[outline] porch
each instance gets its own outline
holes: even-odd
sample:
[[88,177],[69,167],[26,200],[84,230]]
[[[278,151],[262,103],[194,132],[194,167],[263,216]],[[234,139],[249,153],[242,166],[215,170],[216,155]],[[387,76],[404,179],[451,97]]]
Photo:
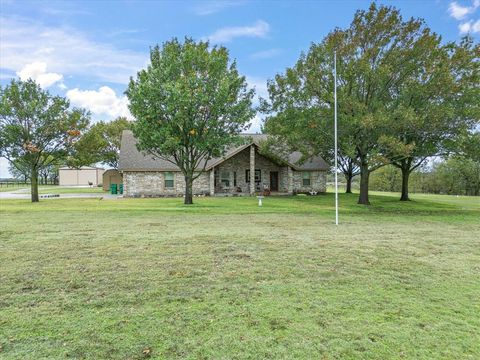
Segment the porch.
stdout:
[[287,195],[292,193],[293,186],[292,184],[293,180],[292,169],[288,166],[280,164],[258,153],[257,145],[253,144],[226,159],[210,169],[210,196],[250,196],[260,192],[268,191],[276,195]]

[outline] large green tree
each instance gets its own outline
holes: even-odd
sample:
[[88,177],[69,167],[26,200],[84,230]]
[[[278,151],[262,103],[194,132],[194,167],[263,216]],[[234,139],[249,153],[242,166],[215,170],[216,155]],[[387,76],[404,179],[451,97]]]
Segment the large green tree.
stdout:
[[456,144],[455,154],[461,157],[469,159],[474,161],[480,163],[480,129],[465,133],[461,136]]
[[20,164],[24,167],[28,167],[30,171],[31,189],[31,202],[38,202],[38,182],[39,170],[54,162],[58,162],[66,158],[74,143],[84,129],[88,126],[89,118],[88,113],[80,109],[70,109],[68,100],[58,96],[53,96],[47,91],[43,90],[32,80],[23,81],[13,80],[4,87],[0,87],[0,156],[7,158],[11,165]]
[[333,137],[333,53],[337,51],[339,143],[339,150],[359,166],[361,174],[359,204],[369,204],[368,191],[369,177],[371,172],[388,163],[382,151],[382,139],[391,132],[389,107],[393,100],[397,88],[409,78],[415,69],[418,59],[422,57],[423,45],[428,39],[437,37],[426,26],[422,20],[412,19],[404,21],[398,10],[391,7],[377,6],[374,2],[367,11],[358,10],[349,28],[333,30],[320,44],[312,44],[307,54],[302,54],[295,66],[286,70],[285,74],[277,75],[268,85],[269,99],[262,104],[263,110],[271,114],[267,119],[265,127],[266,131],[275,133],[275,125],[269,123],[280,122],[284,134],[299,130],[298,139],[309,137],[325,138],[326,134]]
[[480,195],[480,132],[468,132],[460,137],[456,145],[456,149],[455,153],[446,163],[446,167],[456,174],[456,178],[463,186],[466,195],[472,195],[476,196]]
[[435,186],[434,190],[441,193],[450,194],[459,194],[476,196],[480,195],[480,162],[474,160],[470,158],[455,155],[434,167],[433,174],[435,178]]
[[92,165],[96,163],[103,163],[115,169],[119,168],[118,167],[122,130],[130,129],[133,124],[124,117],[119,117],[113,121],[107,122],[101,121],[94,124],[83,134],[75,145],[75,151],[68,160],[68,164],[73,167],[79,167],[85,165]]
[[384,138],[385,152],[392,164],[401,170],[402,176],[401,201],[409,201],[408,186],[410,174],[417,168],[423,165],[428,158],[433,156],[444,155],[459,141],[461,135],[478,124],[480,104],[480,64],[477,60],[480,49],[479,45],[474,45],[471,38],[466,38],[458,45],[453,43],[442,45],[439,37],[428,37],[423,39],[422,56],[417,59],[416,66],[404,82],[399,83],[395,89],[393,101],[389,107],[391,134]]
[[254,92],[248,89],[245,78],[238,73],[235,61],[231,62],[226,47],[210,47],[208,42],[196,42],[188,38],[182,43],[175,39],[164,43],[162,47],[156,46],[150,52],[150,63],[146,69],[140,71],[135,79],[131,79],[126,93],[130,101],[130,110],[136,119],[132,129],[138,142],[138,149],[177,165],[185,177],[185,204],[192,204],[192,183],[204,171],[206,162],[213,157],[221,156],[229,145],[238,140],[238,134],[248,127],[249,120],[255,115],[251,105]]

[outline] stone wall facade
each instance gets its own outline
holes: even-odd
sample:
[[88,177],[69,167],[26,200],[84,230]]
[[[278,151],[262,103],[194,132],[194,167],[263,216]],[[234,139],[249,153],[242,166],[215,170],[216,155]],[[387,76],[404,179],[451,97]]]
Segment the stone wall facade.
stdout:
[[[174,176],[174,186],[171,188],[165,186],[165,176],[166,172],[144,171],[126,171],[123,173],[124,195],[126,197],[156,197],[179,196],[183,195],[185,191],[185,180],[183,174],[180,172],[172,172]],[[205,195],[209,194],[209,173],[204,171],[193,183],[193,195]]]
[[[259,154],[255,147],[255,153],[248,147],[212,169],[201,174],[193,183],[193,195],[234,194],[250,195],[251,191],[250,181],[247,177],[247,170],[251,169],[252,162],[254,162],[254,169],[261,171],[261,178],[259,182],[255,182],[255,192],[271,189],[270,178],[270,172],[278,172],[278,192],[285,193],[307,193],[311,191],[326,192],[326,171],[309,171],[310,181],[310,186],[303,185],[304,171],[296,171],[288,166],[281,166]],[[182,173],[178,171],[172,172],[174,176],[174,186],[170,188],[165,186],[165,172],[158,171],[123,171],[124,197],[149,197],[182,196],[185,191],[185,181]],[[228,176],[229,182],[228,186],[221,182],[222,174]]]
[[315,191],[319,193],[323,193],[326,192],[326,171],[307,171],[310,175],[310,186],[303,185],[303,181],[304,171],[293,171],[293,193],[308,193],[311,191]]
[[[215,193],[237,193],[250,194],[250,179],[247,179],[247,170],[250,170],[250,148],[246,148],[234,156],[228,159],[215,168]],[[260,170],[260,182],[255,182],[255,191],[262,191],[265,189],[270,189],[270,172],[278,172],[278,192],[288,192],[288,166],[280,166],[255,151],[254,166],[255,170]],[[229,174],[229,186],[225,186],[221,181],[222,172]]]

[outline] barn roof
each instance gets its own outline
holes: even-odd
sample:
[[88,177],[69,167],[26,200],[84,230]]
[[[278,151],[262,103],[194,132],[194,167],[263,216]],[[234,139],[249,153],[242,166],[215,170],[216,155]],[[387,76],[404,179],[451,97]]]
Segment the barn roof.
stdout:
[[78,168],[71,167],[65,166],[61,167],[60,166],[59,170],[96,170],[104,170],[104,168],[98,167],[86,166],[82,166]]

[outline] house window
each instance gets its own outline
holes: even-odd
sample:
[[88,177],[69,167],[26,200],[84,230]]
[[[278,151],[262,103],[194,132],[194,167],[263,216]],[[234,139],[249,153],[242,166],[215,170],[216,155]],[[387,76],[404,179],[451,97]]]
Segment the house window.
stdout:
[[[256,169],[255,172],[255,182],[261,182],[261,171],[260,169]],[[250,181],[250,170],[246,170],[246,182],[249,183]]]
[[219,173],[218,169],[213,170],[214,172],[214,187],[217,187],[218,186],[219,178]]
[[236,188],[237,184],[237,174],[235,170],[233,173],[233,180],[234,184],[233,184]]
[[231,186],[230,185],[230,172],[228,171],[221,171],[221,175],[220,179],[222,186],[227,187]]
[[173,188],[174,186],[174,174],[171,172],[166,172],[165,175],[165,188]]
[[311,173],[309,172],[303,172],[303,186],[310,186],[311,184]]

